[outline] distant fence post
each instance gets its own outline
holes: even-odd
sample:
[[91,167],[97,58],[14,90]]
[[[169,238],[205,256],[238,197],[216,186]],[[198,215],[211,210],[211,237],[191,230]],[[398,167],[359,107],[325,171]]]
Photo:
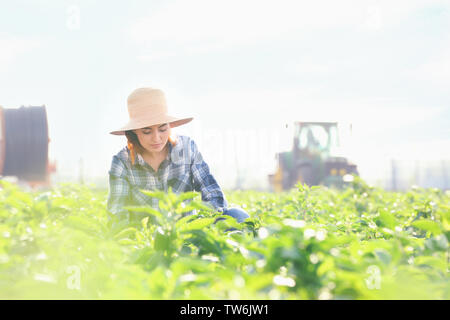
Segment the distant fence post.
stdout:
[[420,174],[420,164],[419,160],[416,160],[415,163],[414,181],[415,186],[416,185],[419,186],[421,185]]
[[397,171],[396,164],[394,159],[391,159],[391,187],[393,191],[396,191],[397,189]]
[[441,163],[442,165],[442,172],[443,186],[443,190],[447,190],[448,188],[448,179],[447,172],[446,161],[444,160],[443,159]]
[[84,183],[84,165],[83,158],[80,158],[79,161],[79,183],[83,185]]

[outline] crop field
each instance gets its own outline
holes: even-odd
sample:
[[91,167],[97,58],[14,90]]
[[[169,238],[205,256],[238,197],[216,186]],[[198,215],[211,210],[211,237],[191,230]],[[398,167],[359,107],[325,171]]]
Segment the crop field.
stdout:
[[[99,191],[85,185],[61,184],[46,192],[24,192],[16,185],[0,180],[0,299],[450,299],[449,267],[450,193],[436,189],[414,188],[406,192],[389,192],[370,186],[357,177],[344,190],[298,185],[289,192],[278,194],[249,191],[233,191],[225,192],[230,207],[239,206],[252,216],[240,225],[231,217],[216,222],[219,214],[202,203],[200,193],[194,192],[180,194],[145,191],[148,195],[160,198],[160,211],[149,208],[129,208],[147,215],[137,223],[118,223],[109,219],[106,208],[107,190]],[[198,215],[182,217],[182,213],[197,208]]]

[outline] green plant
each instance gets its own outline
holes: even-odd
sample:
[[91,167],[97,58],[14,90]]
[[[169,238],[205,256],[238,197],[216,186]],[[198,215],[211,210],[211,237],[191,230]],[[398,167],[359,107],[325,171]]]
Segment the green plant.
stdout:
[[[450,194],[441,190],[416,188],[403,192],[389,192],[367,185],[362,179],[356,179],[343,190],[324,187],[309,187],[299,184],[292,190],[278,194],[250,191],[225,191],[230,206],[241,206],[252,216],[240,225],[230,216],[222,216],[209,205],[201,201],[198,192],[181,193],[141,190],[145,195],[159,199],[159,208],[141,207],[126,207],[131,212],[139,213],[143,216],[137,223],[127,222],[110,225],[106,208],[107,190],[97,190],[90,186],[65,183],[45,192],[24,192],[13,184],[0,180],[0,298],[7,299],[306,299],[450,299],[449,268]],[[195,215],[184,215],[195,209]]]

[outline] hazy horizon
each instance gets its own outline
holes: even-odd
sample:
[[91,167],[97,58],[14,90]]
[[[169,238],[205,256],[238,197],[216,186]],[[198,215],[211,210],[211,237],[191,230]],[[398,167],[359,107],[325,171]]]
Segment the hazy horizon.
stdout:
[[149,86],[161,88],[166,94],[170,115],[195,117],[192,122],[174,129],[176,133],[189,135],[198,142],[199,148],[219,184],[225,188],[234,188],[238,176],[244,177],[243,186],[265,186],[268,176],[275,168],[275,153],[289,149],[292,143],[292,125],[294,121],[337,121],[343,125],[343,133],[352,124],[352,136],[343,136],[347,146],[343,154],[358,165],[361,176],[369,182],[376,183],[388,177],[391,159],[413,163],[439,163],[450,159],[450,11],[449,1],[318,1],[314,2],[284,1],[163,1],[120,3],[101,1],[18,1],[0,3],[0,105],[5,108],[46,105],[51,142],[49,146],[50,161],[57,161],[57,172],[53,180],[78,179],[80,167],[79,162],[83,158],[83,175],[87,181],[107,181],[112,156],[126,145],[125,138],[108,134],[128,121],[126,98],[136,87]]

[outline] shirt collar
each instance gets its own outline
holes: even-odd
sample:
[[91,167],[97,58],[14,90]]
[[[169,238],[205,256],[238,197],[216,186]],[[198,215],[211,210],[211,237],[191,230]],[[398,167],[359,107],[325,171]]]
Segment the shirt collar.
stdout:
[[[170,141],[167,142],[169,150],[169,151],[165,159],[166,161],[167,159],[170,164],[170,162],[174,157],[173,155],[176,150],[175,149],[177,148],[174,148],[180,144],[178,144],[174,147]],[[146,163],[142,156],[138,153],[136,151],[136,160],[135,164],[138,163],[142,166],[144,166]]]

